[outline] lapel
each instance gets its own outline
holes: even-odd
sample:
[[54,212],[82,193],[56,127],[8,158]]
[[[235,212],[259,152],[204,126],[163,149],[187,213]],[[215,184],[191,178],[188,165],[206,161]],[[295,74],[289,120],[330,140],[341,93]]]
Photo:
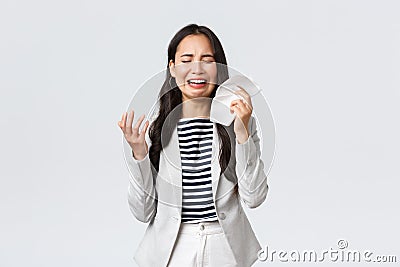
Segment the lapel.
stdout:
[[[172,198],[174,203],[170,203],[179,207],[179,214],[181,214],[182,200],[182,177],[181,158],[179,146],[179,141],[178,137],[177,126],[175,126],[169,143],[166,147],[162,150],[166,159],[167,167],[170,176],[168,178],[169,182],[173,185],[173,194]],[[212,147],[211,168],[212,188],[214,203],[217,198],[216,194],[218,186],[220,169],[219,161],[218,157],[219,149],[219,140],[215,122],[213,122],[213,138]]]

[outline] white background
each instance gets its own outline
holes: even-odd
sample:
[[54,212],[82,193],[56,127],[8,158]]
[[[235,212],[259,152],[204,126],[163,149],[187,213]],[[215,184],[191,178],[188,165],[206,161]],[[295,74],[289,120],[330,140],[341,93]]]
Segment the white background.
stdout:
[[[260,1],[256,3],[241,1],[79,1],[18,1],[3,0],[0,4],[0,149],[0,266],[136,266],[132,258],[146,227],[131,215],[127,201],[128,172],[122,154],[122,134],[117,124],[137,88],[147,79],[164,68],[167,63],[167,46],[174,33],[191,22],[211,27],[223,44],[229,65],[252,77],[262,88],[274,115],[276,130],[276,155],[269,177],[270,190],[266,201],[259,208],[246,211],[260,242],[273,250],[314,250],[318,252],[331,248],[337,249],[337,240],[347,239],[351,250],[370,250],[376,255],[396,255],[399,261],[400,217],[398,211],[399,194],[400,108],[400,2],[393,1]],[[268,262],[259,262],[254,266],[270,266]],[[290,263],[294,266],[306,266],[310,264]]]

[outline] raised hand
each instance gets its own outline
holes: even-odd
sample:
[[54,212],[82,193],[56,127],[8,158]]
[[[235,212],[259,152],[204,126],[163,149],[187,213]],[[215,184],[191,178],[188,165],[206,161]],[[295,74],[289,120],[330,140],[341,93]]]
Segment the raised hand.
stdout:
[[148,151],[148,146],[145,137],[146,131],[150,122],[147,119],[143,128],[139,134],[139,129],[145,117],[145,115],[140,116],[134,127],[132,129],[132,125],[134,117],[134,112],[133,110],[128,113],[127,112],[123,113],[121,121],[118,122],[118,125],[121,129],[123,133],[126,140],[132,149],[133,155],[136,160],[142,160],[147,155]]
[[230,109],[231,113],[235,112],[236,116],[234,122],[234,130],[237,139],[240,144],[245,142],[249,135],[249,130],[248,126],[249,122],[252,112],[253,108],[250,96],[244,88],[237,86],[241,89],[234,92],[244,98],[231,101]]

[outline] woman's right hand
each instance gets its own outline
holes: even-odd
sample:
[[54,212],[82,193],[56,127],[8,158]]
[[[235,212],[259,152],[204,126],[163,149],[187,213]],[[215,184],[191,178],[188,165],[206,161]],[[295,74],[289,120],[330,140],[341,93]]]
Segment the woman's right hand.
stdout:
[[132,129],[132,125],[134,117],[134,112],[133,110],[129,112],[129,115],[126,111],[122,116],[122,120],[118,122],[118,126],[120,127],[123,132],[125,138],[128,143],[132,149],[133,155],[136,160],[142,160],[147,155],[148,151],[148,146],[145,139],[145,134],[149,124],[149,121],[147,120],[141,132],[139,134],[139,128],[145,117],[144,113],[141,117],[140,117]]

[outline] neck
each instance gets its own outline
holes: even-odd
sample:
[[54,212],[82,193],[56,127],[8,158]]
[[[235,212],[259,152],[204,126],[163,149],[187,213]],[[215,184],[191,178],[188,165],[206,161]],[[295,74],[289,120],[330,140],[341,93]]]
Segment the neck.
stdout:
[[210,114],[210,110],[211,106],[212,98],[204,97],[197,97],[199,98],[190,99],[182,102],[182,118],[187,118],[198,117],[209,118]]

